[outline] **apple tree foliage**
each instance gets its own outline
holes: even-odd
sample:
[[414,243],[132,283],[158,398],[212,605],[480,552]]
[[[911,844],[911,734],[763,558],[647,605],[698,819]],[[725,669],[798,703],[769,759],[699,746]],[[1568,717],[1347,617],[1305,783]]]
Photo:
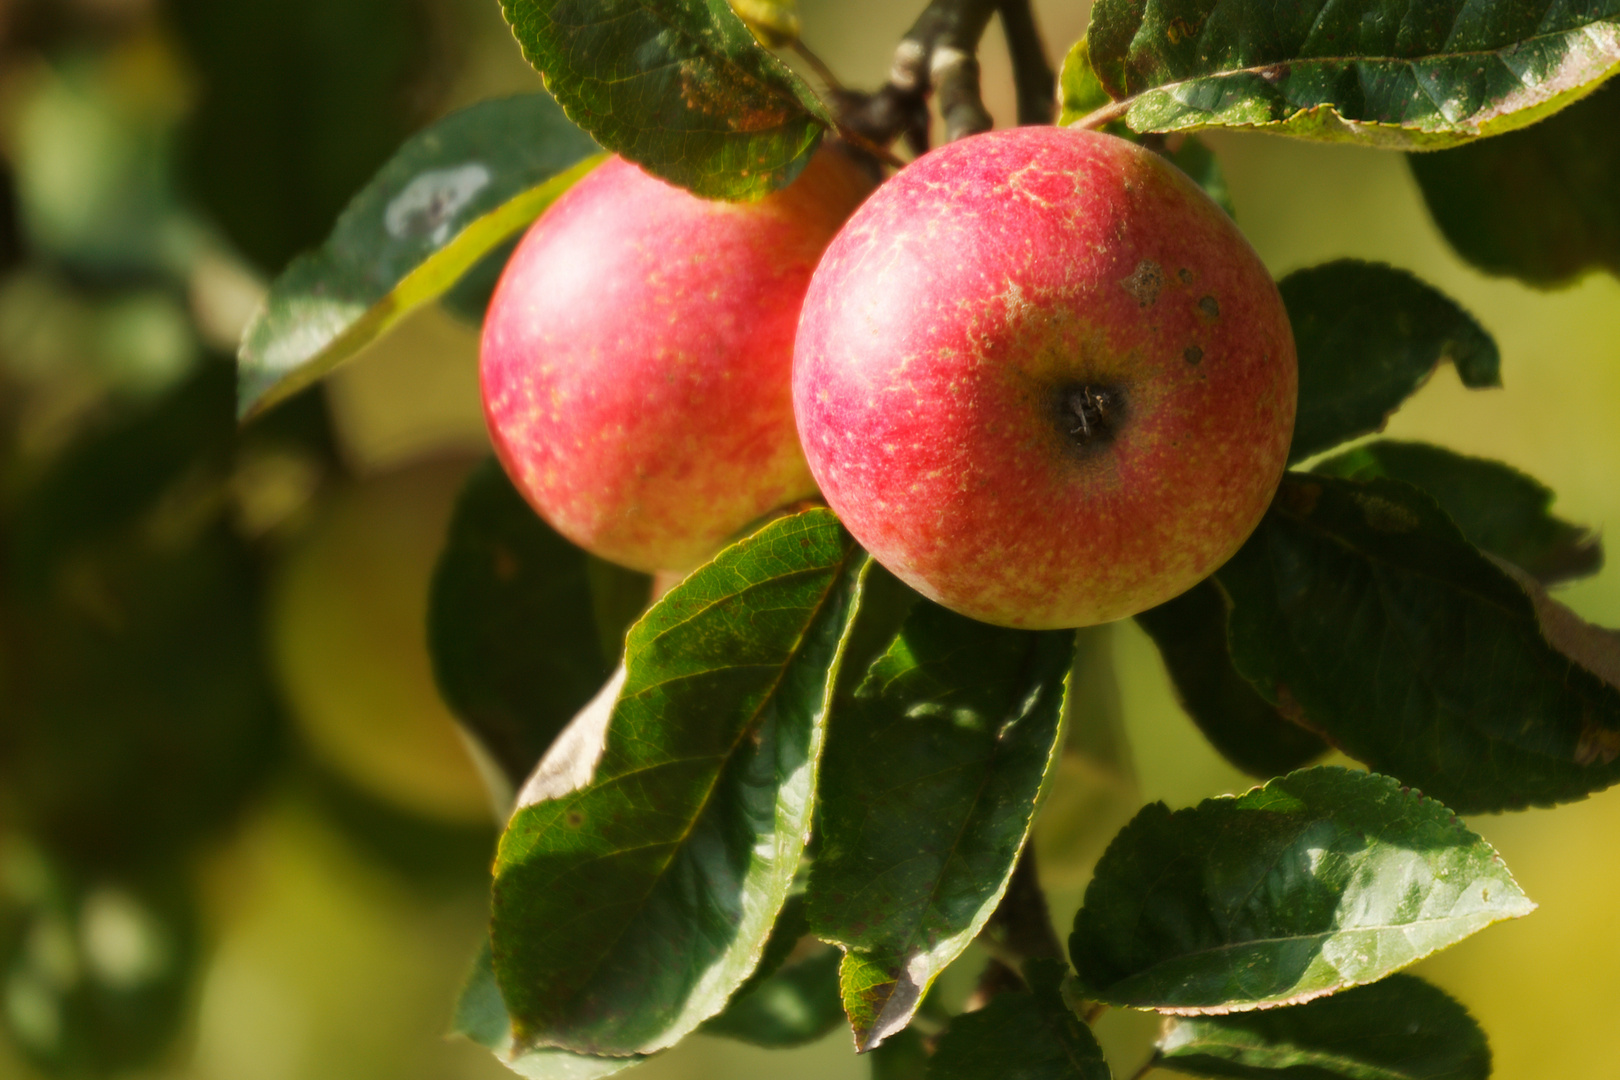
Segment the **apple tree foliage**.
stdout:
[[[1400,267],[1346,260],[1300,270],[1279,282],[1299,347],[1300,399],[1289,474],[1253,538],[1203,584],[1136,618],[1159,648],[1181,702],[1211,744],[1260,785],[1183,810],[1144,806],[1099,860],[1069,935],[1052,928],[1028,837],[1067,752],[1096,740],[1082,685],[1102,659],[1071,631],[1028,632],[978,625],[917,596],[869,559],[827,508],[800,508],[761,526],[643,609],[648,582],[575,551],[532,514],[492,462],[466,482],[434,582],[428,633],[442,693],[502,776],[512,808],[493,868],[490,934],[457,1008],[456,1028],[532,1080],[575,1080],[619,1074],[697,1030],[775,1048],[806,1043],[845,1022],[878,1077],[1098,1079],[1113,1075],[1087,1023],[1106,1005],[1164,1014],[1154,1065],[1203,1076],[1480,1080],[1491,1072],[1485,1034],[1459,1005],[1401,968],[1533,906],[1490,845],[1456,817],[1577,801],[1620,780],[1620,636],[1583,622],[1545,591],[1601,565],[1597,538],[1550,513],[1551,491],[1507,466],[1423,444],[1367,438],[1444,362],[1471,388],[1499,385],[1498,345],[1466,309]],[[1096,0],[1087,34],[1051,69],[1026,0],[933,0],[903,38],[890,83],[869,92],[813,85],[791,2],[755,0],[500,0],[507,22],[548,92],[472,105],[410,138],[344,211],[324,244],[286,267],[239,352],[237,412],[253,418],[334,369],[416,306],[439,300],[475,320],[516,233],[610,151],[706,198],[753,199],[792,181],[822,140],[843,139],[880,167],[926,145],[931,100],[951,138],[987,127],[975,66],[936,61],[974,50],[993,15],[1013,53],[1021,121],[1105,129],[1165,153],[1229,208],[1217,158],[1197,130],[1252,130],[1403,152],[1442,232],[1471,264],[1541,286],[1620,266],[1620,96],[1620,0],[1441,0],[1407,8],[1361,0]],[[130,560],[148,559],[174,586],[127,599],[131,619],[186,620],[217,668],[245,662],[228,615],[254,603],[232,546],[199,527],[183,551],[85,550],[116,589]],[[72,476],[38,487],[51,509],[6,552],[26,616],[28,562],[73,549],[95,514],[133,520],[161,479],[147,461],[103,500],[71,500]],[[45,666],[25,672],[30,705],[72,722],[91,694],[150,692],[151,708],[234,708],[228,699],[170,701],[142,679],[159,659],[93,680]],[[942,1000],[936,980],[955,963],[984,965],[970,1008]],[[42,620],[38,634],[86,637],[97,628]],[[1316,763],[1336,750],[1369,771]],[[172,443],[218,435],[173,429]]]

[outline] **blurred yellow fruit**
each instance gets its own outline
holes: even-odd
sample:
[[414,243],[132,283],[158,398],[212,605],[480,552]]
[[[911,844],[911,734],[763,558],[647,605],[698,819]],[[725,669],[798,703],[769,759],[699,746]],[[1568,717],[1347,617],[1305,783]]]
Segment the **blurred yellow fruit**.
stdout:
[[281,564],[272,583],[270,632],[275,670],[300,731],[316,759],[370,795],[418,815],[465,822],[489,819],[490,800],[454,720],[435,690],[426,643],[425,621],[431,576],[468,462],[421,463],[357,484],[337,494]]

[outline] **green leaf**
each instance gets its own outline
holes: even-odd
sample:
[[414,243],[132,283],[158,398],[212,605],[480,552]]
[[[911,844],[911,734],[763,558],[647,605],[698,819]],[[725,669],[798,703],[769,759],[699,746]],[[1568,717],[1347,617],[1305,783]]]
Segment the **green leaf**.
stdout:
[[1546,0],[1514,0],[1481,6],[1461,0],[1441,0],[1423,7],[1389,8],[1374,0],[1311,0],[1295,6],[1268,0],[1101,0],[1093,8],[1088,36],[1095,71],[1133,130],[1166,132],[1206,127],[1250,128],[1315,139],[1407,149],[1440,148],[1526,126],[1575,101],[1620,68],[1620,0],[1598,0],[1573,7]]
[[1289,720],[1234,668],[1228,649],[1226,603],[1213,583],[1207,580],[1175,599],[1135,617],[1157,644],[1181,704],[1211,744],[1233,765],[1262,780],[1295,770],[1327,752],[1328,746],[1317,736]]
[[1508,571],[1474,549],[1428,495],[1396,481],[1288,478],[1254,536],[1215,576],[1232,603],[1228,635],[1235,665],[1269,700],[1355,758],[1441,799],[1459,813],[1477,813],[1570,801],[1611,785],[1620,773],[1620,638],[1584,623]]
[[807,955],[795,955],[806,943],[809,927],[802,893],[789,898],[767,942],[759,968],[738,990],[723,1012],[702,1024],[701,1031],[769,1048],[788,1048],[814,1041],[833,1029],[843,1015],[838,979],[839,951],[813,942]]
[[1059,77],[1059,126],[1066,126],[1109,104],[1112,100],[1095,71],[1091,62],[1088,40],[1084,36],[1070,48],[1063,61]]
[[820,791],[819,848],[808,889],[811,928],[817,936],[846,950],[840,979],[858,1050],[865,1051],[907,1025],[933,980],[981,931],[1004,892],[1033,818],[1042,783],[1059,756],[1065,685],[1074,646],[1074,632],[1033,632],[991,627],[920,600],[882,657],[873,664],[851,702],[833,718]]
[[929,1080],[1110,1080],[1111,1073],[1093,1034],[1065,1001],[1060,987],[1066,970],[1060,961],[1034,961],[1026,968],[1031,990],[998,994],[984,1008],[955,1017],[941,1039],[927,1073]]
[[[1109,104],[1111,100],[1091,65],[1087,40],[1083,38],[1076,42],[1064,59],[1059,79],[1060,125],[1068,125]],[[1166,152],[1166,156],[1204,189],[1207,194],[1231,216],[1235,216],[1228,186],[1215,154],[1204,142],[1192,136],[1185,136],[1175,150]],[[1115,121],[1102,127],[1108,133],[1136,140],[1140,137],[1123,123]]]
[[1620,127],[1620,85],[1612,84],[1534,127],[1445,152],[1410,156],[1408,162],[1437,225],[1456,251],[1476,267],[1493,274],[1510,274],[1540,287],[1561,284],[1590,269],[1603,269],[1620,276],[1620,141],[1612,136]]
[[1116,1005],[1184,1014],[1217,1013],[1299,1003],[1379,979],[1496,922],[1534,910],[1491,846],[1460,823],[1452,811],[1387,777],[1322,765],[1294,773],[1237,797],[1220,797],[1173,813],[1162,803],[1149,804],[1118,836],[1101,859],[1075,922],[1069,946],[1084,997]]
[[323,246],[294,260],[273,284],[264,307],[246,330],[239,357],[239,410],[243,416],[264,409],[324,376],[417,307],[447,291],[487,253],[534,220],[557,197],[601,160],[595,145],[542,93],[480,103],[458,112],[410,138],[343,212]]
[[1491,1055],[1484,1032],[1463,1007],[1439,989],[1412,975],[1398,974],[1381,981],[1295,1007],[1169,1021],[1157,1044],[1159,1066],[1192,1075],[1250,1080],[1487,1080],[1491,1072]]
[[590,783],[518,810],[502,839],[495,866],[493,940],[496,974],[521,1047],[549,1046],[611,1056],[666,1048],[720,1009],[756,966],[794,875],[809,827],[824,720],[866,558],[829,510],[811,510],[775,522],[726,550],[667,594],[630,632],[624,677]]
[[594,1080],[616,1074],[642,1062],[644,1057],[594,1057],[555,1049],[515,1050],[511,1022],[495,978],[490,944],[486,939],[482,944],[455,1006],[451,1033],[464,1037],[490,1050],[508,1069],[530,1080]]
[[1502,463],[1462,455],[1446,449],[1421,443],[1382,440],[1368,443],[1316,465],[1314,472],[1362,481],[1384,476],[1416,486],[1434,498],[1472,544],[1519,567],[1543,583],[1559,582],[1596,573],[1603,563],[1603,550],[1598,537],[1586,529],[1556,517],[1549,512],[1555,493],[1534,479]]
[[1346,259],[1295,272],[1278,283],[1293,328],[1299,363],[1299,404],[1289,461],[1294,463],[1350,439],[1382,429],[1389,415],[1427,380],[1441,361],[1452,362],[1465,386],[1476,388],[1500,386],[1499,355],[1495,342],[1466,311],[1438,291],[1407,272],[1389,266]]
[[[471,474],[460,496],[432,584],[428,621],[429,645],[439,689],[457,717],[494,757],[511,783],[519,786],[559,733],[612,674],[620,649],[608,649],[597,629],[590,557],[552,531],[524,501],[493,457]],[[650,585],[644,576],[621,572],[639,582],[643,600]]]
[[797,0],[729,0],[730,7],[749,28],[759,42],[769,48],[779,48],[789,45],[799,37],[801,25],[797,9]]
[[803,80],[761,46],[723,0],[502,0],[503,11],[526,55],[571,118],[606,147],[671,182],[710,198],[755,199],[792,181],[804,167],[833,118]]

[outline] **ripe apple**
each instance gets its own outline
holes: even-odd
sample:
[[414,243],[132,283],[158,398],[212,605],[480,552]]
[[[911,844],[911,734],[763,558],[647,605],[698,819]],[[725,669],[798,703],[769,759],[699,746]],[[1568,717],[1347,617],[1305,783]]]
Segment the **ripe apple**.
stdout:
[[1228,216],[1161,156],[1111,135],[1027,126],[968,138],[933,151],[900,172],[863,205],[829,247],[807,294],[796,344],[793,393],[800,434],[816,481],[852,533],[883,565],[925,595],[967,616],[1015,628],[1073,628],[1128,616],[1179,594],[1226,561],[1260,521],[1283,471],[1295,413],[1297,370],[1290,326],[1273,280]]
[[872,186],[864,171],[842,152],[826,148],[793,184],[754,203],[707,201],[655,178],[623,159],[610,159],[565,194],[536,222],[515,251],[492,297],[482,338],[481,377],[486,417],[499,459],[530,503],[562,535],[603,558],[645,571],[689,569],[710,557],[744,526],[784,503],[813,494],[815,487],[797,440],[791,402],[792,348],[799,310],[814,267],[829,240]]

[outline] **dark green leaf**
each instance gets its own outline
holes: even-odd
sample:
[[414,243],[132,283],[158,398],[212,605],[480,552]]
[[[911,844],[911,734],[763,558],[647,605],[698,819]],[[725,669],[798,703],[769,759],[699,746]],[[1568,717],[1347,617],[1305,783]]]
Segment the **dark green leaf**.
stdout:
[[1278,284],[1292,324],[1299,361],[1299,405],[1289,460],[1296,462],[1358,436],[1381,430],[1390,414],[1429,378],[1439,363],[1450,360],[1465,385],[1474,388],[1500,386],[1499,357],[1495,342],[1463,308],[1409,273],[1384,265],[1351,260],[1340,260],[1290,274]]
[[[1064,59],[1059,82],[1060,108],[1059,124],[1067,125],[1109,104],[1111,100],[1091,65],[1087,41],[1083,38],[1076,42]],[[1204,142],[1192,136],[1185,136],[1175,150],[1166,154],[1177,166],[1204,189],[1206,193],[1230,215],[1235,214],[1226,180],[1215,155]],[[1116,121],[1102,127],[1108,133],[1134,139],[1140,138],[1123,122]]]
[[606,147],[670,181],[708,198],[755,199],[791,181],[804,167],[833,118],[803,81],[761,46],[723,0],[502,0],[503,9],[523,50],[570,117]]
[[[612,673],[620,650],[607,651],[597,629],[589,556],[553,532],[524,501],[493,457],[470,476],[460,497],[434,577],[428,619],[429,645],[440,690],[456,715],[495,758],[513,785],[520,785],[558,733],[595,694]],[[649,587],[646,577],[623,572],[639,581],[643,604]]]
[[925,1080],[930,1056],[922,1035],[914,1028],[909,1028],[896,1033],[866,1055],[870,1065],[871,1080]]
[[753,969],[788,891],[807,835],[825,715],[866,558],[828,510],[814,510],[779,520],[725,551],[675,588],[631,629],[624,679],[590,783],[518,810],[503,837],[495,869],[493,943],[497,976],[521,1047],[546,1046],[613,1055],[648,1052],[668,1046],[718,1011]]
[[1033,961],[1027,969],[1031,990],[998,994],[984,1008],[955,1017],[944,1034],[926,1073],[930,1080],[1110,1080],[1111,1073],[1093,1034],[1064,1000],[1060,986],[1066,969],[1059,961]]
[[1421,7],[1389,8],[1374,0],[1310,0],[1296,6],[1263,0],[1098,0],[1088,30],[1093,66],[1110,97],[1128,101],[1127,121],[1134,130],[1167,132],[1210,126],[1253,128],[1303,137],[1402,148],[1438,148],[1523,127],[1576,99],[1620,68],[1620,0],[1598,0],[1574,7],[1545,0],[1514,0],[1482,6],[1459,0],[1443,0]]
[[1550,514],[1554,493],[1532,478],[1502,463],[1465,456],[1428,444],[1381,440],[1363,445],[1317,465],[1315,472],[1357,480],[1387,477],[1417,486],[1436,500],[1472,545],[1514,564],[1545,584],[1593,574],[1603,565],[1602,544],[1592,532]]
[[1238,797],[1222,797],[1172,814],[1161,802],[1149,805],[1122,831],[1099,862],[1069,944],[1085,997],[1123,1006],[1189,1014],[1293,1004],[1379,979],[1503,919],[1522,916],[1533,909],[1488,843],[1462,825],[1450,810],[1389,778],[1332,767],[1316,767],[1291,774]]
[[1409,163],[1435,221],[1450,243],[1465,259],[1489,273],[1513,275],[1538,286],[1557,285],[1595,267],[1620,275],[1620,138],[1620,85],[1611,84],[1549,119],[1522,131],[1448,151],[1410,156]]
[[865,1050],[906,1025],[932,982],[981,930],[1002,896],[1031,823],[1042,782],[1058,758],[1065,682],[1074,648],[1074,632],[1030,632],[991,627],[921,600],[883,656],[872,665],[851,703],[834,716],[820,791],[819,850],[808,890],[811,926],[816,935],[846,949],[840,978],[858,1049]]
[[1428,495],[1399,482],[1289,478],[1254,536],[1215,577],[1233,604],[1228,636],[1235,664],[1271,701],[1349,754],[1444,801],[1461,814],[1567,802],[1610,785],[1620,773],[1620,638],[1585,624],[1550,599],[1534,597],[1501,567],[1474,549]]
[[1295,1007],[1169,1021],[1157,1044],[1161,1067],[1195,1075],[1250,1080],[1487,1080],[1491,1071],[1491,1056],[1484,1033],[1464,1008],[1439,989],[1412,975],[1398,974],[1387,979]]
[[515,1050],[510,1019],[495,979],[490,946],[487,939],[480,947],[472,969],[457,1001],[452,1022],[452,1034],[462,1036],[490,1050],[506,1067],[530,1080],[592,1080],[613,1075],[645,1060],[641,1056],[611,1058],[595,1057],[554,1049],[538,1049],[522,1052]]
[[1292,771],[1327,752],[1328,747],[1320,738],[1289,720],[1234,668],[1227,645],[1227,611],[1224,599],[1212,582],[1206,580],[1176,599],[1137,615],[1137,620],[1159,648],[1181,704],[1211,744],[1234,766],[1261,780]]
[[408,140],[343,212],[323,246],[294,260],[272,285],[266,305],[245,332],[239,360],[239,411],[246,414],[263,409],[329,373],[420,305],[441,295],[491,250],[524,227],[600,159],[590,138],[569,122],[547,95],[536,94],[479,103],[448,117]]
[[[790,897],[770,935],[759,968],[738,990],[723,1012],[702,1024],[701,1031],[771,1048],[787,1048],[811,1042],[830,1032],[843,1015],[838,979],[839,951],[806,940],[809,928],[802,894]],[[793,956],[807,944],[811,945],[808,954]]]

